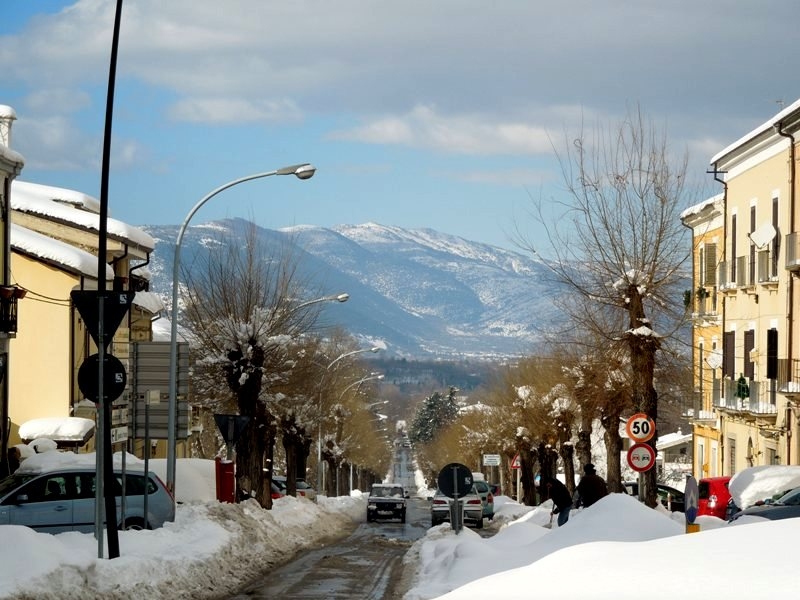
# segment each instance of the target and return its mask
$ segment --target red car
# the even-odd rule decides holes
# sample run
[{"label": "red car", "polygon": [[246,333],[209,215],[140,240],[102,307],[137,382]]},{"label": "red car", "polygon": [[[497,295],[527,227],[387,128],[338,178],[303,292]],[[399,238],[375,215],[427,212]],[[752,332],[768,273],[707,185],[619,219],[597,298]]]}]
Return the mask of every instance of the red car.
[{"label": "red car", "polygon": [[705,515],[713,516],[725,520],[726,518],[726,509],[731,496],[728,489],[728,485],[731,478],[730,476],[720,476],[718,477],[703,478],[699,480],[698,485],[699,498],[698,499],[698,516]]}]

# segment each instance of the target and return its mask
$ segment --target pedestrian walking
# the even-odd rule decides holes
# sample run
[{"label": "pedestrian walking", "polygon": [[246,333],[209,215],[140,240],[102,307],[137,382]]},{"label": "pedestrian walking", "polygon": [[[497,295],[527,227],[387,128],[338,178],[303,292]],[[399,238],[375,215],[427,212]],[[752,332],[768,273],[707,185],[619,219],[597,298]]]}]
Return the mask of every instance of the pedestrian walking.
[{"label": "pedestrian walking", "polygon": [[542,499],[545,500],[552,499],[554,506],[551,515],[551,521],[553,515],[558,515],[557,523],[559,527],[563,526],[568,520],[570,511],[572,507],[572,497],[566,485],[556,478],[552,477],[545,477],[540,479],[539,488]]},{"label": "pedestrian walking", "polygon": [[584,474],[579,483],[576,490],[576,496],[575,507],[589,507],[601,498],[608,494],[607,484],[603,478],[596,474],[595,466],[591,463],[587,463],[583,468]]}]

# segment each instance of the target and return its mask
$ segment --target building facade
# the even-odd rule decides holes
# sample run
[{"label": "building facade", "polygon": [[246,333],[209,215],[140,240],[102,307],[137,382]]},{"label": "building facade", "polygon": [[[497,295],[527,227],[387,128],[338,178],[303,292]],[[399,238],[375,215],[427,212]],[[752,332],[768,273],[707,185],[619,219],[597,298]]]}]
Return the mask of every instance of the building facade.
[{"label": "building facade", "polygon": [[696,476],[731,475],[751,465],[799,464],[798,407],[800,380],[797,277],[800,272],[800,246],[797,239],[797,133],[800,128],[800,100],[714,156],[711,161],[713,175],[723,189],[721,196],[686,211],[681,220],[693,230],[694,247],[693,304],[693,361],[695,397],[691,408],[694,438]]}]

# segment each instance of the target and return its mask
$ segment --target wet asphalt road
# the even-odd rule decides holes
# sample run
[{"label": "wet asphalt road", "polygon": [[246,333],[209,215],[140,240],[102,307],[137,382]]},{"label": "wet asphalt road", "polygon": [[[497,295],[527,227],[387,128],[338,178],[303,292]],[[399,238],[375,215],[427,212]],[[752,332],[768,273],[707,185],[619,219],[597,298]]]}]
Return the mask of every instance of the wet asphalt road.
[{"label": "wet asphalt road", "polygon": [[316,549],[303,552],[294,557],[286,564],[271,571],[258,580],[250,582],[235,596],[230,596],[229,600],[281,599],[326,600],[401,600],[409,582],[403,579],[403,558],[413,542],[424,536],[430,526],[430,506],[427,500],[415,497],[414,473],[410,448],[399,441],[395,444],[395,454],[389,481],[404,485],[411,495],[407,505],[406,524],[394,520],[366,523],[366,507],[363,520],[348,537]]}]

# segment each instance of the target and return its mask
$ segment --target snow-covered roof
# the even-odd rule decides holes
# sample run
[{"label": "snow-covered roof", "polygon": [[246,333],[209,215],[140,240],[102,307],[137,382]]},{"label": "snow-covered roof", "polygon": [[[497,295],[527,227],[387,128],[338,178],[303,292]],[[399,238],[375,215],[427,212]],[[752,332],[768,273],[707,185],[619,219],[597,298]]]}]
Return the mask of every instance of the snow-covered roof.
[{"label": "snow-covered roof", "polygon": [[157,314],[165,308],[163,302],[159,296],[150,292],[139,291],[134,295],[133,304],[141,307],[153,314]]},{"label": "snow-covered roof", "polygon": [[[55,264],[86,276],[96,279],[97,275],[98,260],[96,256],[71,245],[12,223],[10,229],[10,242],[12,248],[45,261]],[[106,280],[114,280],[114,271],[110,265],[106,265],[105,274]]]},{"label": "snow-covered roof", "polygon": [[[61,188],[14,180],[11,186],[11,206],[13,210],[30,214],[40,215],[51,220],[69,223],[90,230],[99,232],[100,224],[99,212],[100,204],[98,200],[83,193]],[[109,235],[137,245],[149,251],[154,249],[156,243],[150,235],[140,229],[109,217],[105,223]]]},{"label": "snow-covered roof", "polygon": [[661,450],[677,446],[691,442],[692,438],[692,433],[683,434],[680,429],[676,432],[659,436],[656,445],[657,449]]},{"label": "snow-covered roof", "polygon": [[753,139],[759,135],[773,128],[774,125],[781,122],[785,117],[800,109],[800,100],[798,100],[747,134],[728,146],[723,150],[711,158],[710,163],[712,165],[720,160],[724,156]]},{"label": "snow-covered roof", "polygon": [[34,419],[21,424],[19,431],[19,437],[24,440],[31,440],[43,438],[64,442],[83,442],[93,432],[95,425],[93,420],[77,417],[53,417]]},{"label": "snow-covered roof", "polygon": [[683,220],[691,216],[698,214],[708,207],[712,207],[714,204],[723,200],[725,194],[721,193],[709,198],[684,210],[680,215],[680,219]]}]

